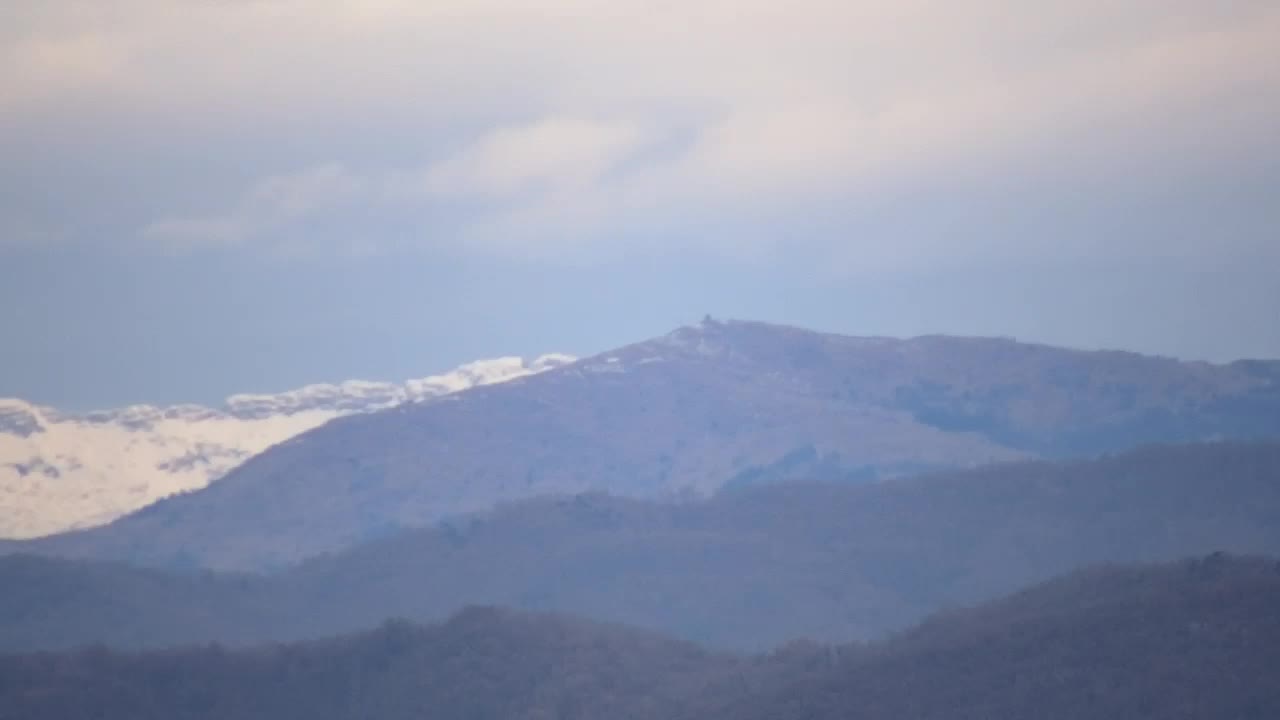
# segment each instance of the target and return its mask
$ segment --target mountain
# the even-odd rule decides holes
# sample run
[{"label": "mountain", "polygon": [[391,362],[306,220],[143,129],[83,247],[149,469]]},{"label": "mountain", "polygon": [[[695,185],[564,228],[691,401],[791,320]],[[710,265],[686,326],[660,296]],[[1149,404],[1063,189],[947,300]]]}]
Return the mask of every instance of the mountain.
[{"label": "mountain", "polygon": [[570,613],[643,627],[725,649],[760,650],[800,636],[831,641],[878,639],[945,607],[977,603],[1065,572],[1100,563],[1161,561],[1218,551],[1280,555],[1280,444],[1216,444],[1148,448],[1094,461],[1035,461],[866,484],[798,482],[727,489],[708,500],[666,503],[593,495],[542,498],[510,504],[486,514],[388,537],[269,576],[171,573],[106,563],[21,556],[0,557],[0,651],[67,648],[99,641],[123,648],[219,641],[236,645],[318,637],[372,626],[390,616],[435,621],[471,604],[492,604]]},{"label": "mountain", "polygon": [[33,405],[18,399],[0,398],[0,538],[26,538],[103,524],[166,496],[203,488],[249,457],[269,447],[340,416],[384,409],[408,402],[419,402],[471,387],[497,383],[541,372],[573,361],[565,355],[545,355],[530,361],[512,357],[472,362],[447,373],[401,383],[357,381],[311,385],[281,394],[233,395],[219,408],[190,405],[163,407],[144,405],[78,414]]},{"label": "mountain", "polygon": [[106,526],[21,547],[32,552],[115,559],[151,565],[246,569],[276,568],[395,531],[489,509],[497,503],[544,494],[594,491],[644,498],[710,494],[718,489],[816,475],[859,482],[935,469],[1042,456],[1091,455],[1147,442],[1280,436],[1280,362],[1192,363],[1120,352],[1084,352],[998,339],[927,337],[904,340],[846,337],[754,322],[706,322],[511,383],[479,387],[432,401],[340,418],[269,449],[202,491],[169,498]]},{"label": "mountain", "polygon": [[845,718],[909,720],[1013,718],[1128,720],[1179,718],[1271,718],[1280,715],[1280,613],[1280,565],[1273,560],[1214,555],[1165,565],[1099,568],[1072,574],[983,606],[942,614],[895,638],[871,645],[792,644],[765,656],[739,657],[712,654],[682,642],[614,626],[492,608],[470,608],[439,625],[419,627],[398,620],[361,634],[302,644],[235,650],[214,646],[134,654],[91,648],[72,653],[0,657],[0,712],[7,718],[190,718],[390,720],[415,717],[522,720],[608,718],[635,720],[830,720]]}]

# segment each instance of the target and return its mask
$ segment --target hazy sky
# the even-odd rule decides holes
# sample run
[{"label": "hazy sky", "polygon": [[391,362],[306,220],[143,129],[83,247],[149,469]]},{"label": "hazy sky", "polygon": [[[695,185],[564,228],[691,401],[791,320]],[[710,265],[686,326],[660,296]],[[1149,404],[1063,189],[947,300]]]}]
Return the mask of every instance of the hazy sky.
[{"label": "hazy sky", "polygon": [[317,380],[415,378],[476,357],[561,351],[589,354],[711,315],[777,321],[854,334],[980,333],[1209,359],[1280,355],[1280,5],[1273,1],[1085,0],[1052,3],[1021,0],[662,1],[614,0],[9,0],[0,5],[0,393],[79,409],[135,402],[215,401],[230,392],[280,390]]}]

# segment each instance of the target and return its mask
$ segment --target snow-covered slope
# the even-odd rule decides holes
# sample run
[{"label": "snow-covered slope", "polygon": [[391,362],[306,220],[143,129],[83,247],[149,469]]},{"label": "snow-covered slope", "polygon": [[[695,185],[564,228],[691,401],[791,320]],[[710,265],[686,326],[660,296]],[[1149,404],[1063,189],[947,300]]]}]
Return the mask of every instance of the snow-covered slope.
[{"label": "snow-covered slope", "polygon": [[166,407],[144,405],[79,414],[65,413],[16,399],[0,398],[0,538],[25,538],[102,524],[165,496],[204,487],[252,455],[338,416],[382,409],[406,402],[417,402],[480,385],[498,383],[544,371],[574,361],[569,355],[550,354],[528,361],[515,357],[476,361],[444,374],[398,383],[358,381],[312,385],[279,394],[231,395],[221,409],[188,404]]}]

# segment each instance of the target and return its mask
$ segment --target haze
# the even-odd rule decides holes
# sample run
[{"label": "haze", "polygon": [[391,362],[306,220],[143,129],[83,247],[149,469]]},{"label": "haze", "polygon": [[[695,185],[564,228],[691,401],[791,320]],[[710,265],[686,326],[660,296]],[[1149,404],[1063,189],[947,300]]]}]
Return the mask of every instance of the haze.
[{"label": "haze", "polygon": [[18,0],[0,10],[0,393],[75,409],[141,402],[214,401],[231,392],[279,390],[318,380],[413,378],[479,357],[558,351],[585,354],[667,331],[706,312],[858,334],[982,334],[1218,360],[1279,354],[1279,223],[1280,9],[1274,2],[1163,0],[1058,4],[977,1],[730,3],[549,0],[540,3],[248,0],[209,2]]}]

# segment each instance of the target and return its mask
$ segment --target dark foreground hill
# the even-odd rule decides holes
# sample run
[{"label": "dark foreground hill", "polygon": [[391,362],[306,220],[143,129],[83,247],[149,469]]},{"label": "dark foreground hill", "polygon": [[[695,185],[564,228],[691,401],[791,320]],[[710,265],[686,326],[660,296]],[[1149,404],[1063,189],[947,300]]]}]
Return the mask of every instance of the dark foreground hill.
[{"label": "dark foreground hill", "polygon": [[654,498],[811,476],[857,481],[1030,457],[1090,456],[1146,443],[1280,436],[1280,363],[1253,361],[1214,366],[1120,352],[1084,352],[997,339],[926,337],[905,340],[847,337],[748,322],[706,322],[529,378],[368,415],[344,418],[270,449],[203,491],[165,500],[108,526],[16,546],[29,552],[159,565],[245,570],[279,567],[401,529],[490,508],[499,502],[555,493],[604,492],[619,496]]},{"label": "dark foreground hill", "polygon": [[1074,574],[989,605],[940,616],[890,641],[868,646],[794,645],[765,657],[719,657],[686,644],[616,627],[489,609],[468,609],[443,625],[421,628],[396,621],[364,634],[299,645],[232,651],[215,647],[130,654],[92,648],[74,653],[0,657],[0,717],[45,720],[72,718],[292,720],[393,720],[428,717],[438,720],[572,720],[609,717],[636,720],[944,720],[1019,718],[1114,720],[1280,717],[1280,568],[1275,561],[1216,555],[1163,566],[1101,569]]},{"label": "dark foreground hill", "polygon": [[645,627],[723,648],[760,650],[800,636],[842,641],[880,637],[946,607],[980,602],[1068,571],[1103,562],[1149,562],[1217,551],[1280,555],[1280,444],[1212,444],[1147,448],[1095,461],[1029,462],[861,485],[802,482],[729,490],[708,501],[666,504],[593,495],[525,501],[473,519],[400,534],[270,576],[177,575],[112,565],[21,556],[0,559],[0,650],[63,648],[97,641],[129,648],[216,641],[233,644],[318,637],[373,626],[389,616],[436,621],[472,603],[564,612]]},{"label": "dark foreground hill", "polygon": [[697,713],[696,717],[742,720],[834,720],[848,718],[911,720],[988,720],[992,718],[1036,718],[1043,720],[1227,719],[1256,720],[1280,716],[1280,565],[1271,560],[1212,556],[1159,567],[1099,569],[1078,573],[976,609],[939,616],[888,643],[808,657],[777,672],[759,689]]},{"label": "dark foreground hill", "polygon": [[69,654],[0,658],[0,719],[48,720],[91,718],[131,720],[194,718],[289,720],[416,718],[483,720],[575,718],[670,718],[682,708],[679,703],[734,664],[688,644],[627,629],[547,616],[532,616],[491,608],[470,608],[441,625],[423,628],[404,622],[388,622],[373,632],[307,644],[230,652],[217,647],[161,651],[133,656],[95,648]]}]

